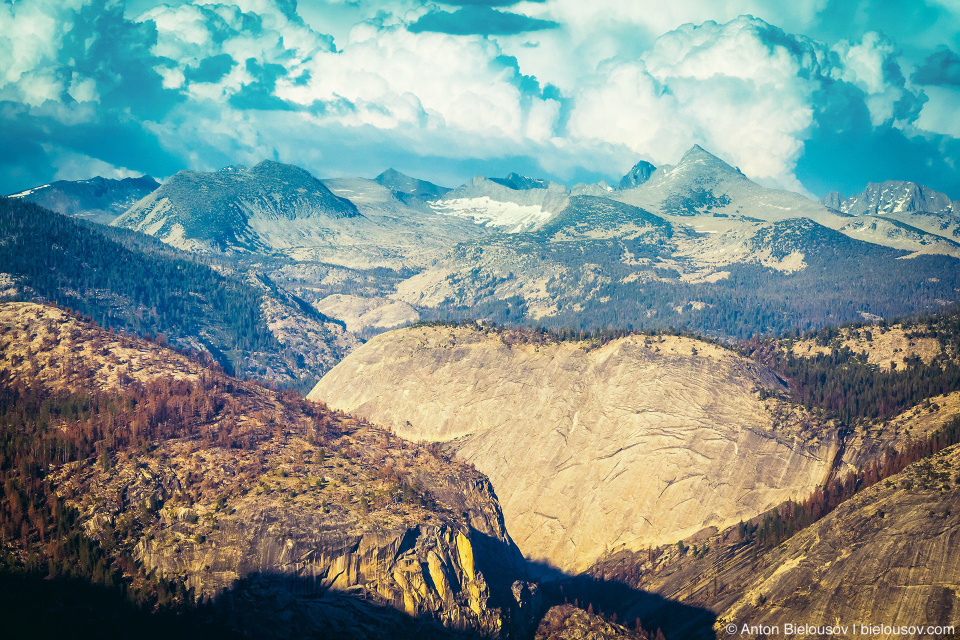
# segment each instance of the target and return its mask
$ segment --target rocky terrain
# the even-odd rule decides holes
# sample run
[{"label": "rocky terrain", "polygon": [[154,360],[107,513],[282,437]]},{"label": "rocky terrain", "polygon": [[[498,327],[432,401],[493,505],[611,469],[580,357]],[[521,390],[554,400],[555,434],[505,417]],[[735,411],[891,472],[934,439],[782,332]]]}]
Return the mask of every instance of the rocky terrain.
[{"label": "rocky terrain", "polygon": [[[747,638],[778,637],[949,637],[949,631],[895,631],[895,627],[957,625],[957,577],[960,573],[955,545],[958,530],[956,472],[960,451],[955,445],[859,492],[822,519],[794,534],[775,539],[774,544],[761,542],[750,529],[763,523],[769,514],[746,525],[747,537],[735,528],[686,540],[682,550],[676,545],[633,555],[613,554],[591,570],[683,603],[716,611],[715,633]],[[847,626],[847,632],[787,631],[787,624],[818,629],[826,625]],[[647,609],[642,602],[622,606],[621,616],[643,615]],[[735,635],[725,631],[729,624],[736,625]],[[882,628],[863,632],[862,625]]]},{"label": "rocky terrain", "polygon": [[322,234],[336,220],[356,217],[360,215],[354,204],[333,194],[318,180],[303,169],[270,161],[264,161],[251,168],[229,167],[217,173],[186,171],[178,172],[155,191],[134,205],[111,224],[153,235],[178,248],[203,251],[218,251],[270,249],[279,240],[269,241],[272,234],[284,238],[291,227],[316,228]]},{"label": "rocky terrain", "polygon": [[[524,583],[520,555],[507,534],[497,500],[487,479],[467,465],[449,459],[433,447],[417,446],[373,425],[298,398],[232,379],[151,343],[103,331],[58,309],[25,303],[0,304],[3,384],[30,385],[56,393],[117,395],[121,409],[109,416],[94,414],[85,427],[65,417],[55,427],[84,443],[84,429],[103,430],[102,421],[110,419],[109,438],[96,444],[99,455],[51,466],[46,479],[69,509],[76,509],[79,526],[107,553],[127,553],[150,574],[181,582],[197,596],[220,603],[230,624],[270,633],[306,632],[350,634],[355,637],[386,637],[395,623],[408,630],[432,620],[451,628],[494,637],[531,626],[536,585]],[[28,555],[30,535],[16,543],[5,537],[4,553]],[[406,613],[410,618],[377,618],[377,607]]]},{"label": "rocky terrain", "polygon": [[530,334],[463,326],[402,329],[377,336],[349,356],[322,379],[308,397],[385,425],[407,439],[440,442],[489,476],[500,499],[510,533],[527,557],[569,571],[581,571],[612,548],[636,549],[673,542],[710,526],[721,528],[756,515],[789,498],[805,496],[827,478],[840,445],[836,433],[776,398],[786,388],[773,372],[718,345],[676,336],[633,336],[601,344],[572,341],[533,341]]},{"label": "rocky terrain", "polygon": [[359,269],[384,266],[392,268],[422,267],[438,253],[449,249],[454,243],[483,237],[487,232],[471,222],[437,214],[424,204],[424,197],[439,197],[445,190],[396,172],[382,174],[378,179],[344,178],[321,181],[299,167],[265,160],[252,168],[230,167],[218,172],[181,171],[165,182],[160,188],[137,203],[111,224],[152,235],[178,248],[202,253],[251,254],[288,257],[298,261],[336,264]]},{"label": "rocky terrain", "polygon": [[960,239],[960,203],[953,201],[945,194],[915,183],[902,181],[886,181],[881,183],[869,183],[862,193],[846,198],[836,192],[829,193],[820,201],[827,207],[852,216],[864,216],[896,221],[938,236],[954,240]]},{"label": "rocky terrain", "polygon": [[655,638],[663,638],[662,633],[657,636],[648,635],[641,629],[630,629],[613,621],[608,621],[603,618],[568,604],[551,608],[542,619],[536,633],[535,640],[613,640],[617,639],[634,640],[646,640]]},{"label": "rocky terrain", "polygon": [[177,250],[149,236],[62,216],[20,199],[0,199],[0,292],[5,300],[52,302],[83,312],[104,326],[152,337],[158,336],[175,348],[205,353],[228,371],[291,386],[310,386],[360,341],[345,329],[344,322],[329,318],[257,270],[228,259],[209,259]]},{"label": "rocky terrain", "polygon": [[389,189],[394,196],[404,202],[425,202],[441,196],[450,191],[449,188],[440,186],[433,183],[408,176],[392,168],[389,168],[374,178],[374,181]]},{"label": "rocky terrain", "polygon": [[63,215],[79,217],[100,224],[108,224],[121,215],[135,203],[150,194],[161,185],[150,176],[143,176],[139,178],[107,179],[97,176],[88,180],[72,181],[62,180],[7,196],[35,203]]},{"label": "rocky terrain", "polygon": [[656,167],[650,163],[645,161],[640,161],[634,165],[628,173],[623,176],[618,184],[618,188],[621,190],[629,189],[640,185],[647,181],[655,171]]},{"label": "rocky terrain", "polygon": [[496,228],[508,233],[519,233],[538,229],[548,220],[567,207],[569,191],[561,185],[514,174],[502,179],[490,179],[478,176],[430,203],[430,207],[438,214],[471,220],[479,225]]},{"label": "rocky terrain", "polygon": [[[950,546],[959,528],[953,517],[957,495],[955,469],[960,452],[955,444],[960,438],[960,392],[924,398],[895,415],[861,419],[844,427],[842,454],[837,456],[830,481],[800,502],[790,502],[727,529],[707,529],[676,543],[634,552],[613,550],[588,570],[591,575],[717,613],[716,633],[725,633],[726,624],[736,624],[738,637],[822,637],[831,633],[785,632],[785,624],[821,626],[839,623],[848,625],[848,632],[834,631],[833,637],[946,637],[948,632],[849,631],[850,625],[947,625],[956,623],[956,582],[959,569]],[[918,381],[927,370],[953,377],[950,363],[955,357],[955,314],[918,323],[841,328],[776,343],[788,351],[798,343],[805,355],[808,344],[865,342],[867,351],[874,342],[882,354],[890,346],[879,339],[866,341],[865,331],[886,332],[894,344],[933,340],[939,354],[924,366],[918,354],[909,374]],[[646,615],[650,607],[637,598],[632,605],[625,601],[617,610],[621,616]],[[886,381],[898,380],[888,368]],[[814,359],[824,355],[815,353],[805,356]]]},{"label": "rocky terrain", "polygon": [[14,379],[31,379],[53,388],[71,391],[117,389],[137,380],[143,383],[161,377],[177,380],[196,381],[203,370],[203,366],[156,344],[109,331],[91,331],[89,327],[62,309],[30,303],[1,303],[0,308],[0,369]]},{"label": "rocky terrain", "polygon": [[[0,304],[0,427],[6,430],[0,501],[0,568],[37,566],[54,577],[86,556],[68,561],[52,533],[72,525],[109,567],[96,584],[120,581],[132,593],[175,584],[181,601],[204,600],[199,620],[259,637],[314,635],[318,637],[711,638],[734,623],[744,638],[776,637],[786,625],[882,625],[871,637],[904,637],[887,627],[957,623],[956,488],[960,481],[960,390],[927,398],[894,415],[845,422],[794,403],[779,373],[722,345],[678,335],[581,334],[570,339],[546,333],[478,326],[417,326],[376,336],[323,378],[314,396],[343,395],[359,416],[230,377],[152,342],[102,330],[66,310],[28,303]],[[881,366],[893,345],[907,345],[910,376],[924,381],[924,371],[947,371],[956,354],[953,315],[916,323],[849,327],[770,341],[759,346],[818,362],[823,345],[863,348],[862,361],[896,382],[896,369]]]},{"label": "rocky terrain", "polygon": [[[954,447],[930,459],[924,460],[842,504],[837,510],[767,554],[749,570],[749,578],[738,584],[738,597],[718,618],[718,629],[730,621],[742,626],[823,625],[884,625],[895,627],[956,624],[960,597],[957,592],[960,563],[957,541],[960,530],[960,494],[957,490],[957,466],[960,461],[960,449]],[[879,632],[866,634],[876,638],[937,635],[933,633]],[[727,583],[734,578],[721,572],[718,580]],[[760,633],[747,633],[740,637],[760,637]]]},{"label": "rocky terrain", "polygon": [[[458,245],[397,285],[391,296],[417,307],[422,317],[487,318],[502,323],[522,322],[547,326],[668,328],[685,325],[714,336],[745,337],[752,333],[772,333],[861,319],[860,313],[891,315],[911,312],[900,305],[934,290],[938,293],[919,305],[931,310],[956,297],[953,263],[960,249],[956,240],[891,219],[853,216],[829,209],[798,194],[763,188],[700,147],[694,147],[674,166],[659,167],[645,180],[623,189],[579,187],[564,193],[555,185],[517,189],[479,177],[430,204],[440,212],[476,220],[485,227],[508,232]],[[740,322],[725,319],[748,307]],[[830,309],[831,319],[820,317],[819,308]]]},{"label": "rocky terrain", "polygon": [[260,379],[296,386],[310,385],[313,380],[327,371],[361,343],[355,332],[348,328],[344,322],[324,314],[289,292],[279,287],[266,276],[250,276],[247,281],[262,293],[260,312],[264,323],[281,347],[276,355],[266,351],[244,354],[249,364],[258,363],[259,368],[248,373]]},{"label": "rocky terrain", "polygon": [[[312,304],[331,294],[374,298],[370,305],[383,307],[382,297],[397,301],[425,319],[485,318],[501,323],[592,328],[611,326],[656,329],[683,326],[713,337],[736,338],[857,321],[865,314],[891,316],[934,310],[957,299],[960,243],[952,200],[913,183],[872,184],[865,193],[847,200],[835,194],[818,203],[796,193],[762,187],[707,150],[695,145],[674,164],[658,167],[639,161],[614,189],[603,182],[569,187],[513,173],[501,179],[479,176],[452,190],[389,169],[375,178],[318,179],[300,168],[267,160],[251,168],[228,167],[218,172],[181,171],[134,205],[112,224],[152,235],[175,247],[209,256],[250,256],[247,268],[284,286],[283,271],[299,270],[299,294]],[[332,300],[323,305],[331,311],[343,307],[343,317],[362,339],[397,325],[391,320],[358,321],[355,305]],[[323,283],[332,269],[346,275],[348,286],[331,287]]]},{"label": "rocky terrain", "polygon": [[338,226],[337,234],[326,241],[302,239],[288,248],[280,247],[283,252],[298,261],[315,261],[361,269],[384,267],[392,269],[422,269],[459,242],[482,239],[490,235],[490,231],[469,221],[454,217],[437,215],[426,203],[427,198],[433,199],[448,190],[396,173],[392,175],[382,175],[373,180],[358,178],[325,179],[324,183],[334,193],[355,204],[363,217]]},{"label": "rocky terrain", "polygon": [[361,335],[373,334],[417,322],[421,317],[414,307],[406,303],[388,298],[366,297],[342,294],[333,294],[323,298],[314,304],[315,308],[323,314],[343,320],[348,331]]}]

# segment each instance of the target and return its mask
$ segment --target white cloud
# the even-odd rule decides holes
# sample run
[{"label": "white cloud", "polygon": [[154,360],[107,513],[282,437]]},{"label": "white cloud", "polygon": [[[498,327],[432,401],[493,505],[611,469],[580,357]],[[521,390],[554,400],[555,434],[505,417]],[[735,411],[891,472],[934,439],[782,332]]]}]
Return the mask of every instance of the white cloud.
[{"label": "white cloud", "polygon": [[[166,86],[183,86],[193,102],[219,102],[221,109],[180,109],[191,118],[220,120],[196,127],[220,142],[209,144],[225,153],[232,142],[241,154],[273,152],[284,146],[280,122],[297,127],[296,139],[328,137],[321,130],[336,126],[343,133],[372,128],[415,153],[459,158],[516,155],[534,156],[558,173],[570,173],[580,158],[607,156],[604,168],[641,155],[659,164],[674,162],[692,144],[699,143],[731,160],[750,176],[764,183],[802,191],[793,171],[816,124],[816,95],[826,77],[854,84],[863,91],[875,125],[889,121],[904,90],[885,75],[896,53],[889,40],[870,32],[858,43],[841,42],[831,51],[826,45],[785,33],[759,19],[741,16],[722,23],[684,24],[659,36],[635,55],[625,55],[623,24],[637,24],[652,31],[662,27],[649,13],[632,9],[617,14],[618,25],[600,45],[562,46],[559,39],[578,34],[585,43],[587,32],[611,21],[603,3],[524,3],[513,8],[537,17],[566,18],[564,29],[503,38],[507,51],[517,57],[525,74],[524,60],[553,60],[549,73],[567,74],[558,84],[572,103],[566,129],[560,130],[561,103],[523,93],[516,83],[516,69],[499,59],[505,52],[498,42],[484,37],[408,32],[404,26],[426,9],[410,7],[354,25],[338,50],[330,46],[330,39],[289,18],[269,0],[253,0],[239,8],[220,5],[159,7],[142,16],[156,21],[161,35],[155,52],[179,61],[177,69],[163,70]],[[216,83],[186,83],[180,73],[221,52],[241,63],[249,56],[262,63],[282,64],[286,75],[277,80],[274,96],[310,112],[297,115],[232,114],[225,102],[255,81],[240,63]],[[705,11],[703,2],[687,2],[654,14],[664,25]],[[245,32],[240,26],[251,8],[264,16],[261,31]],[[735,13],[733,3],[712,4],[714,15]],[[792,20],[812,20],[815,14],[796,9]],[[758,0],[752,8],[770,12],[772,4]],[[262,135],[267,118],[276,137]],[[559,69],[577,55],[579,61]]]},{"label": "white cloud", "polygon": [[929,100],[924,106],[915,124],[917,128],[926,132],[943,134],[960,139],[960,120],[957,116],[960,111],[960,90],[950,87],[928,86],[924,90]]},{"label": "white cloud", "polygon": [[96,176],[115,179],[141,176],[143,172],[133,171],[124,167],[119,167],[96,158],[51,144],[44,144],[44,149],[48,155],[53,160],[53,164],[56,168],[55,180],[81,180]]},{"label": "white cloud", "polygon": [[77,102],[99,102],[100,97],[96,87],[95,79],[83,77],[75,73],[66,92]]},{"label": "white cloud", "polygon": [[883,92],[887,86],[887,79],[884,69],[884,65],[888,58],[895,54],[896,50],[892,42],[875,32],[869,32],[864,35],[860,43],[853,44],[845,40],[836,44],[833,48],[845,63],[838,71],[837,76],[846,81],[856,85],[869,94],[878,94]]},{"label": "white cloud", "polygon": [[903,78],[889,78],[888,69],[892,66],[900,73],[896,61],[897,49],[893,42],[881,34],[874,32],[869,32],[864,35],[859,43],[851,43],[845,40],[838,43],[831,49],[840,56],[843,65],[835,70],[835,76],[858,87],[867,94],[866,103],[869,109],[873,126],[879,126],[894,119],[896,103],[903,97]]},{"label": "white cloud", "polygon": [[54,58],[58,50],[63,33],[71,28],[72,23],[65,23],[57,20],[58,6],[52,2],[48,3],[35,2],[14,5],[9,3],[0,4],[0,87],[17,82],[22,74],[49,64]]},{"label": "white cloud", "polygon": [[[274,0],[245,0],[230,4],[179,5],[175,6],[161,5],[145,11],[136,19],[155,23],[159,39],[152,49],[152,54],[173,60],[178,66],[157,71],[164,76],[165,86],[176,88],[184,86],[184,75],[187,70],[197,68],[203,60],[225,53],[241,66],[250,58],[261,64],[278,64],[290,71],[306,60],[321,53],[334,50],[332,37],[314,31],[302,22],[289,19]],[[208,99],[216,95],[226,98],[254,80],[241,70],[223,79],[219,94],[206,87],[196,96]]]},{"label": "white cloud", "polygon": [[[580,81],[607,60],[616,59],[622,61],[637,57],[649,48],[657,37],[686,25],[699,24],[710,20],[723,24],[747,14],[801,33],[815,21],[830,0],[812,0],[804,2],[783,2],[779,0],[675,0],[652,7],[647,3],[612,0],[554,0],[547,3],[524,3],[515,7],[531,17],[556,20],[564,26],[560,29],[521,35],[508,39],[508,52],[518,58],[526,72],[569,91],[574,91]],[[537,43],[538,47],[524,47],[528,42]]]},{"label": "white cloud", "polygon": [[[293,12],[293,0],[226,0],[221,4],[136,2],[138,20],[117,26],[117,10],[101,24],[108,0],[25,0],[0,4],[0,97],[38,109],[66,125],[110,116],[153,132],[164,149],[193,169],[277,157],[328,175],[342,171],[347,155],[330,149],[351,148],[351,161],[388,148],[427,158],[485,159],[523,156],[559,177],[600,170],[616,177],[641,157],[658,164],[673,163],[695,142],[739,165],[746,174],[765,183],[803,190],[794,174],[806,140],[816,133],[820,106],[831,83],[857,87],[843,98],[865,101],[874,126],[911,126],[897,107],[908,91],[899,72],[900,55],[892,41],[871,31],[857,41],[828,44],[782,32],[766,22],[781,20],[793,26],[815,24],[827,0],[793,4],[763,0],[682,0],[657,7],[611,0],[523,2],[509,10],[560,23],[559,28],[497,38],[410,32],[405,28],[431,7],[415,0],[300,3],[311,17],[308,25]],[[134,57],[162,81],[162,107],[134,112],[123,101],[136,102],[138,87],[127,86],[111,63]],[[953,131],[950,99],[934,96],[915,126],[935,132]],[[325,10],[330,10],[340,39],[323,34]],[[556,86],[539,95],[532,78]]]},{"label": "white cloud", "polygon": [[[318,55],[302,65],[310,74],[310,82],[304,85],[284,80],[278,87],[278,96],[303,105],[344,99],[356,108],[336,115],[336,122],[355,126],[368,125],[386,128],[423,123],[426,128],[444,127],[480,135],[489,135],[516,140],[523,138],[525,116],[521,103],[521,91],[510,81],[513,71],[495,60],[502,53],[494,42],[478,37],[459,37],[429,32],[414,34],[399,26],[380,27],[364,23],[353,30],[342,52]],[[543,136],[544,121],[540,110],[539,135]]]},{"label": "white cloud", "polygon": [[792,173],[815,117],[811,103],[816,83],[800,78],[802,68],[808,72],[818,65],[819,56],[811,44],[793,39],[796,48],[770,43],[764,31],[769,27],[759,20],[740,18],[723,25],[709,22],[699,26],[685,25],[660,37],[642,60],[609,64],[592,83],[578,93],[570,124],[571,134],[582,139],[592,138],[625,145],[638,154],[647,153],[659,164],[674,162],[683,151],[697,142],[732,159],[746,174],[769,183],[797,190],[803,189]]},{"label": "white cloud", "polygon": [[867,33],[859,44],[841,43],[832,49],[801,36],[788,35],[758,19],[741,17],[724,24],[684,25],[663,35],[637,60],[609,62],[577,93],[569,131],[575,137],[623,144],[638,153],[649,153],[658,164],[676,161],[680,151],[697,142],[726,156],[751,177],[769,185],[804,191],[793,173],[805,143],[815,130],[819,96],[833,79],[851,83],[862,90],[875,127],[893,119],[895,105],[905,94],[892,43],[877,34]]}]

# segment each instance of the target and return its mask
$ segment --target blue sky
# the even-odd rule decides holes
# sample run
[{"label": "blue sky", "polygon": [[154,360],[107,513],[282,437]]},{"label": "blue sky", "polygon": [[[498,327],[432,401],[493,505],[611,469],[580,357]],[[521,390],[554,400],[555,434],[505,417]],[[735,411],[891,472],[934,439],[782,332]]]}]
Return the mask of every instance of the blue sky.
[{"label": "blue sky", "polygon": [[373,176],[389,166],[452,187],[479,173],[496,176],[515,171],[565,182],[616,180],[641,158],[657,165],[675,163],[693,143],[703,146],[763,184],[820,196],[832,189],[855,194],[869,181],[900,179],[918,181],[960,200],[960,0],[814,0],[786,3],[779,0],[681,0],[668,3],[612,0],[449,0],[444,2],[343,0],[239,0],[210,4],[137,0],[0,0],[0,194],[56,180],[150,174],[163,179],[184,168],[207,170],[269,158],[301,165],[320,177]]}]

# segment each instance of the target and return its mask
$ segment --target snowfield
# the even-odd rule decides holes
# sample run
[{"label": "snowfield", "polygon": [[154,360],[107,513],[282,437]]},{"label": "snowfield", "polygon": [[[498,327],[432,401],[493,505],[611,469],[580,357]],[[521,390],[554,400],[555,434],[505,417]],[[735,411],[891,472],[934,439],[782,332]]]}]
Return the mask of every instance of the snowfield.
[{"label": "snowfield", "polygon": [[518,233],[536,230],[555,214],[546,210],[540,205],[525,205],[509,202],[494,200],[487,196],[475,198],[464,198],[434,201],[428,204],[437,214],[471,219],[478,224],[489,227],[496,227],[508,233]]}]

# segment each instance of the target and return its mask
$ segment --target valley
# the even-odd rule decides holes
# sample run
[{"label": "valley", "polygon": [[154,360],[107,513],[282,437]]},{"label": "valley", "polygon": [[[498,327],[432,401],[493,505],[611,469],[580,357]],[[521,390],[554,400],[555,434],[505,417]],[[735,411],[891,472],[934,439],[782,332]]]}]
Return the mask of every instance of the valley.
[{"label": "valley", "polygon": [[[4,454],[4,562],[10,567],[38,561],[50,575],[89,577],[108,586],[118,583],[147,602],[163,595],[149,576],[161,576],[179,586],[179,606],[189,609],[191,598],[243,601],[243,610],[226,616],[229,627],[266,629],[279,624],[289,631],[304,626],[336,638],[338,632],[380,638],[391,618],[364,632],[363,617],[378,618],[364,601],[387,605],[416,618],[425,615],[452,628],[495,634],[525,622],[518,615],[524,582],[514,596],[510,586],[523,576],[522,559],[506,532],[497,503],[486,477],[432,448],[403,441],[383,429],[299,398],[233,379],[143,340],[110,334],[54,308],[25,304],[1,306],[4,381],[3,416],[6,443],[22,442]],[[76,569],[69,551],[60,548],[50,557],[46,534],[69,523],[102,552],[93,567],[82,557]],[[270,605],[296,583],[304,594],[330,594],[330,600],[303,600],[291,621]],[[335,594],[373,594],[359,600],[359,618]],[[69,374],[58,370],[64,360],[63,346],[77,361]],[[111,358],[118,358],[125,366],[115,378]],[[30,442],[41,445],[43,453],[29,454]],[[327,626],[340,615],[343,626]],[[48,462],[59,470],[48,474]]]},{"label": "valley", "polygon": [[[715,342],[671,334],[563,335],[472,325],[433,325],[397,330],[377,336],[328,373],[307,400],[228,377],[216,368],[130,335],[106,331],[62,309],[26,303],[0,304],[5,442],[3,520],[5,571],[40,571],[59,580],[70,575],[133,594],[148,610],[173,611],[212,633],[286,634],[296,628],[321,637],[399,637],[419,633],[518,638],[593,630],[612,638],[711,637],[725,625],[816,624],[842,604],[843,617],[869,624],[950,623],[956,606],[952,585],[956,453],[960,435],[960,384],[947,365],[958,362],[956,314],[914,324],[843,328],[744,347],[756,360]],[[816,363],[821,344],[854,345],[868,362],[874,342],[885,358],[897,343],[914,379],[945,372],[946,395],[906,397],[904,411],[841,422],[821,403],[803,407],[804,389],[784,381],[777,358],[799,353]],[[93,564],[55,540],[69,526],[95,551]],[[860,396],[855,378],[840,378],[850,400]],[[872,591],[848,591],[850,583],[875,585]],[[215,605],[191,609],[195,598]]]},{"label": "valley", "polygon": [[50,591],[63,610],[110,607],[114,596],[128,603],[129,624],[149,630],[156,619],[202,631],[203,637],[458,638],[718,638],[727,625],[822,624],[834,615],[867,624],[956,623],[955,477],[960,409],[960,278],[956,202],[912,182],[871,183],[860,196],[828,195],[821,201],[761,186],[697,145],[670,167],[640,162],[617,183],[565,185],[512,173],[501,179],[479,176],[452,190],[390,169],[373,178],[318,179],[302,168],[271,161],[213,172],[183,171],[160,183],[147,178],[50,183],[0,200],[0,375],[4,437],[0,507],[0,588],[15,610],[34,611],[18,594]]}]

